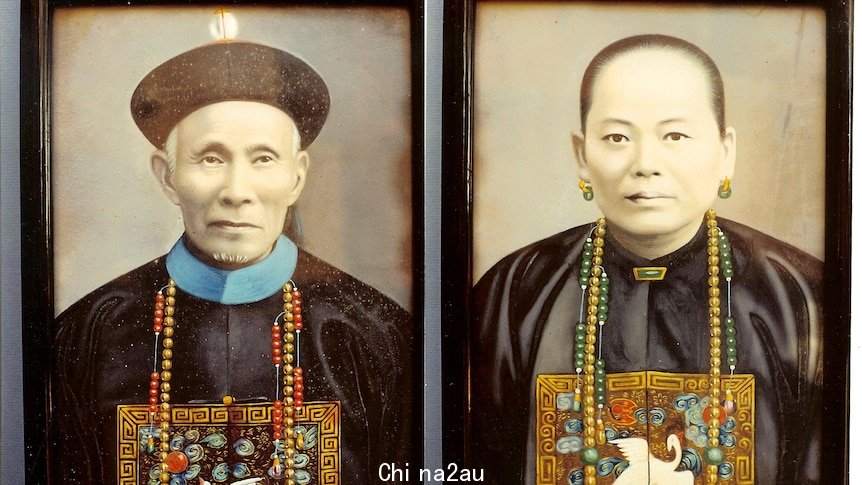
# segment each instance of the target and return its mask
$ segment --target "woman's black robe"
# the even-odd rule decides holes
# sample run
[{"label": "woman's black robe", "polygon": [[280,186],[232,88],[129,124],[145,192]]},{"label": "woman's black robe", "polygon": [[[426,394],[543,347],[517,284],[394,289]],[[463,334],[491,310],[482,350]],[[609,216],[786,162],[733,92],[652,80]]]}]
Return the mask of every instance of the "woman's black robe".
[{"label": "woman's black robe", "polygon": [[[728,235],[733,252],[732,310],[737,323],[738,373],[754,375],[756,384],[755,472],[757,485],[819,483],[820,397],[822,374],[822,263],[793,247],[743,225],[719,219],[719,227]],[[522,483],[523,473],[535,474],[535,470],[525,470],[528,438],[531,382],[543,330],[564,285],[573,278],[577,279],[583,245],[590,226],[576,227],[526,247],[504,258],[483,276],[474,291],[474,312],[469,361],[470,370],[469,465],[484,468],[490,484]],[[611,281],[608,320],[603,330],[603,356],[608,374],[644,370],[697,374],[707,374],[709,340],[707,319],[706,232],[704,227],[690,243],[671,254],[650,262],[631,253],[607,236],[603,266]],[[664,281],[633,281],[632,268],[638,266],[667,266]],[[558,344],[570,353],[574,335]]]}]

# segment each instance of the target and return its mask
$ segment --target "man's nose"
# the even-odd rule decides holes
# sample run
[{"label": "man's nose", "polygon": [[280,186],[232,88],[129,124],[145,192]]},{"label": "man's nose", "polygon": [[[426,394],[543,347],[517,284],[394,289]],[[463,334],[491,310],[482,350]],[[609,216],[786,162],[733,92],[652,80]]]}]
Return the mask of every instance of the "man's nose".
[{"label": "man's nose", "polygon": [[663,159],[664,155],[660,141],[646,138],[638,141],[636,147],[634,158],[631,168],[632,175],[640,177],[649,177],[661,175],[663,170]]},{"label": "man's nose", "polygon": [[220,196],[221,202],[227,205],[237,206],[252,202],[254,193],[253,188],[251,168],[248,164],[235,162],[230,164]]}]

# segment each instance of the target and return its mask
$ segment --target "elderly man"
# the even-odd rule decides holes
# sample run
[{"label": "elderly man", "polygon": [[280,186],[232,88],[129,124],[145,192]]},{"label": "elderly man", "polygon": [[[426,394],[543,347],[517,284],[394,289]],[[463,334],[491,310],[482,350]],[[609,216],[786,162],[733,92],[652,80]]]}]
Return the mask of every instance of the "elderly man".
[{"label": "elderly man", "polygon": [[152,171],[167,197],[181,209],[185,232],[168,254],[126,274],[92,292],[60,315],[52,380],[52,422],[49,461],[51,483],[227,483],[257,479],[291,484],[320,483],[322,473],[343,483],[373,483],[379,463],[407,461],[411,392],[409,382],[409,314],[381,293],[307,253],[282,234],[289,209],[303,190],[309,165],[308,147],[324,125],[329,106],[328,87],[313,68],[287,52],[248,42],[218,42],[181,54],[156,68],[142,80],[132,98],[132,115],[142,132],[157,148],[150,160]]}]

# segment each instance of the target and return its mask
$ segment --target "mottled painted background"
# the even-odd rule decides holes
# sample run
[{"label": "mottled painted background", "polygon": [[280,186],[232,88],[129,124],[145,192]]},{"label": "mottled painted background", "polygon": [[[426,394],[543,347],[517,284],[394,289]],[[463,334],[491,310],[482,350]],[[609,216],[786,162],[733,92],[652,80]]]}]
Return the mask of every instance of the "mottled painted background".
[{"label": "mottled painted background", "polygon": [[643,33],[659,33],[680,37],[699,45],[717,62],[725,81],[728,125],[735,127],[739,138],[732,199],[716,202],[717,214],[744,223],[824,259],[824,193],[830,182],[824,178],[825,68],[825,16],[818,9],[747,7],[743,8],[668,6],[664,7],[588,4],[481,2],[477,5],[474,83],[474,281],[502,257],[516,249],[567,228],[594,220],[599,214],[594,204],[584,201],[580,194],[570,135],[579,125],[579,87],[586,64],[601,48],[620,38]]},{"label": "mottled painted background", "polygon": [[[214,8],[56,8],[51,33],[51,144],[56,304],[58,313],[96,287],[166,252],[183,231],[179,209],[166,200],[149,172],[148,159],[153,148],[135,126],[129,110],[129,100],[138,82],[152,69],[173,56],[214,40],[208,31]],[[411,221],[411,86],[409,13],[403,8],[238,8],[229,9],[239,20],[239,39],[259,42],[293,52],[316,68],[329,86],[332,104],[328,121],[317,140],[309,147],[311,165],[308,182],[298,202],[307,250],[383,291],[409,310],[412,286]]]}]

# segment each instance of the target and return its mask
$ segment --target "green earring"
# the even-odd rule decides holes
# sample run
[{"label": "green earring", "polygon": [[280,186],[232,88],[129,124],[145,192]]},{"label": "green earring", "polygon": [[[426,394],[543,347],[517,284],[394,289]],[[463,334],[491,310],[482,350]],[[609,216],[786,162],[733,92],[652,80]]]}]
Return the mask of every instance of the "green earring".
[{"label": "green earring", "polygon": [[578,185],[578,186],[582,192],[583,198],[587,201],[593,200],[594,196],[593,190],[591,184],[583,179],[580,179]]},{"label": "green earring", "polygon": [[718,196],[723,199],[727,199],[731,197],[732,193],[730,182],[729,178],[725,177],[725,178],[720,184],[718,191]]}]

